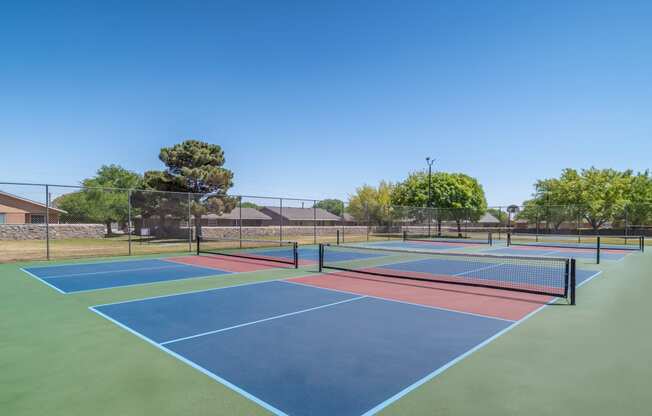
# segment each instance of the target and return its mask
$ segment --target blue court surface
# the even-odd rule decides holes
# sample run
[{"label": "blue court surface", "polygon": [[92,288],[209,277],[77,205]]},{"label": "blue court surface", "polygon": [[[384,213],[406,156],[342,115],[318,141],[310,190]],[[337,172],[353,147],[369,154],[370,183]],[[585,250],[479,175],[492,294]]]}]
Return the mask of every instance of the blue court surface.
[{"label": "blue court surface", "polygon": [[[556,249],[553,247],[529,247],[519,246],[517,247],[506,247],[488,250],[485,251],[494,254],[510,255],[533,256],[559,257],[595,261],[597,256],[596,251],[591,249],[591,251],[582,249],[574,250],[568,249],[562,250]],[[631,252],[625,251],[617,253],[601,251],[600,258],[604,260],[616,261],[621,260]]]},{"label": "blue court surface", "polygon": [[55,266],[33,267],[22,269],[27,273],[62,293],[69,293],[87,291],[109,288],[144,284],[192,278],[226,274],[230,272],[209,268],[192,266],[159,259],[148,259],[97,263],[73,264]]},{"label": "blue court surface", "polygon": [[379,241],[356,243],[347,243],[347,245],[359,245],[362,247],[366,246],[371,247],[383,247],[395,249],[418,250],[425,251],[430,250],[437,251],[461,249],[471,247],[476,247],[479,245],[471,244],[455,244],[443,242],[421,242],[397,240],[393,240],[389,241]]},{"label": "blue court surface", "polygon": [[91,307],[92,310],[278,415],[364,415],[376,413],[514,325],[514,321],[446,310],[336,291],[283,281],[274,281]]}]

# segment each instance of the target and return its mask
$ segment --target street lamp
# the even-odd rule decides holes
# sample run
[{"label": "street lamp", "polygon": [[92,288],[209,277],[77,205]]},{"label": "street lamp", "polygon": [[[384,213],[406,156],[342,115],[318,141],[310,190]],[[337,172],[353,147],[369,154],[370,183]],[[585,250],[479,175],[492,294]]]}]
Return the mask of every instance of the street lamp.
[{"label": "street lamp", "polygon": [[430,157],[426,157],[426,161],[428,165],[428,201],[427,205],[428,209],[428,236],[429,238],[431,235],[432,209],[431,196],[432,193],[431,188],[431,182],[432,166],[436,159],[431,159]]}]

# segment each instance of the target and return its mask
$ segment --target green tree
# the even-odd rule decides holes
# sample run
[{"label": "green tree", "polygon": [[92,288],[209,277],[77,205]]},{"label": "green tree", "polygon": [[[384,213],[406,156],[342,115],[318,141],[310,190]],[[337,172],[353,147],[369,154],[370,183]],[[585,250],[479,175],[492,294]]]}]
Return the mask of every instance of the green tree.
[{"label": "green tree", "polygon": [[432,210],[423,210],[421,215],[428,215],[427,221],[435,220],[440,234],[441,232],[441,223],[446,220],[452,220],[456,223],[458,232],[461,236],[461,226],[464,221],[477,221],[487,209],[487,204],[483,188],[476,179],[461,173],[452,173],[438,172],[431,175],[430,182],[430,201],[428,200],[429,186],[428,174],[424,172],[416,172],[409,175],[405,181],[399,183],[395,186],[391,195],[392,204],[400,206],[422,207],[431,206]]},{"label": "green tree", "polygon": [[[195,220],[196,230],[199,236],[201,232],[201,216],[209,212],[219,214],[232,210],[237,203],[237,199],[227,195],[227,191],[233,184],[233,173],[224,167],[225,162],[224,153],[220,146],[196,140],[187,140],[174,146],[161,148],[159,158],[167,168],[163,171],[150,171],[145,173],[145,183],[148,188],[160,190],[179,192],[185,192],[194,194],[189,202],[176,201],[180,204],[180,210],[184,210],[184,205],[190,204],[190,211]],[[166,208],[166,201],[159,197],[152,208],[158,208],[159,216],[165,217],[167,210],[173,208],[172,204]]]},{"label": "green tree", "polygon": [[58,197],[53,204],[68,212],[62,220],[72,222],[99,222],[105,224],[107,228],[107,236],[112,236],[112,223],[117,222],[123,226],[127,223],[129,207],[129,189],[140,187],[142,183],[142,177],[136,173],[127,170],[117,165],[103,165],[92,178],[85,179],[81,184],[85,187],[80,191]]},{"label": "green tree", "polygon": [[342,216],[344,212],[344,202],[338,199],[325,199],[318,201],[315,205],[315,207],[323,209],[330,213],[331,213],[337,216]]},{"label": "green tree", "polygon": [[391,218],[391,196],[393,185],[385,181],[381,181],[377,188],[369,185],[364,185],[356,189],[356,193],[349,196],[347,211],[356,221],[361,222],[378,225],[388,224]]},{"label": "green tree", "polygon": [[[524,210],[519,214],[519,218],[526,218],[531,221],[534,217],[544,220],[556,229],[565,221],[577,221],[580,217],[585,219],[594,230],[598,230],[608,223],[617,221],[624,216],[625,208],[632,199],[632,183],[634,179],[630,170],[622,172],[612,169],[598,169],[593,167],[579,171],[572,169],[564,169],[559,178],[546,179],[537,181],[533,199],[526,201]],[[641,190],[640,196],[644,199],[645,191]],[[644,182],[644,178],[638,180]]]},{"label": "green tree", "polygon": [[652,220],[652,178],[649,171],[645,171],[629,178],[630,182],[628,188],[627,197],[627,201],[623,220],[626,220],[628,226],[642,226]]}]

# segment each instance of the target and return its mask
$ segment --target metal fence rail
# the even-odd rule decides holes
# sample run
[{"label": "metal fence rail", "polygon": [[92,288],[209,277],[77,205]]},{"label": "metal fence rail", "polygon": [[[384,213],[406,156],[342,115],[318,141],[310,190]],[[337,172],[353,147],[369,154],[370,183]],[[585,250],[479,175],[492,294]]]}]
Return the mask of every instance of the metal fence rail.
[{"label": "metal fence rail", "polygon": [[499,244],[511,232],[541,234],[586,235],[650,235],[652,231],[652,206],[630,205],[596,229],[587,219],[586,208],[577,206],[496,206],[480,212],[465,208],[411,207],[352,202],[339,203],[328,200],[242,195],[209,195],[151,190],[87,187],[64,185],[0,182],[0,262],[88,257],[101,257],[194,252],[197,235],[216,239],[292,240],[304,244],[368,241],[390,238],[405,232],[425,236],[459,238],[484,238],[489,231]]}]

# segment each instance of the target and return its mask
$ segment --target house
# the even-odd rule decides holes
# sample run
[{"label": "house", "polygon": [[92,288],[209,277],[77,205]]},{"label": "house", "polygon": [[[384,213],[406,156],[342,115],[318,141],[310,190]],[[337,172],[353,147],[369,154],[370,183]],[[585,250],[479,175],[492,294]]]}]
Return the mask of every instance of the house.
[{"label": "house", "polygon": [[240,220],[242,220],[242,226],[258,226],[273,225],[272,218],[254,208],[244,207],[240,208],[236,208],[227,213],[217,214],[209,214],[203,215],[201,221],[203,226],[240,226]]},{"label": "house", "polygon": [[294,226],[333,226],[341,224],[341,218],[321,208],[276,207],[265,206],[261,208],[261,212],[272,218],[271,223],[275,225],[280,224]]},{"label": "house", "polygon": [[500,220],[490,213],[486,212],[488,213],[483,214],[474,224],[475,225],[483,227],[495,227],[500,225]]},{"label": "house", "polygon": [[345,212],[342,216],[342,218],[341,218],[344,224],[344,225],[355,226],[353,225],[358,225],[358,222],[353,215],[350,214]]},{"label": "house", "polygon": [[[44,224],[46,217],[46,205],[38,202],[34,201],[15,195],[6,192],[0,191],[0,224]],[[65,214],[67,212],[60,209],[50,207],[48,211],[50,224],[59,224],[59,219],[61,214]]]}]

